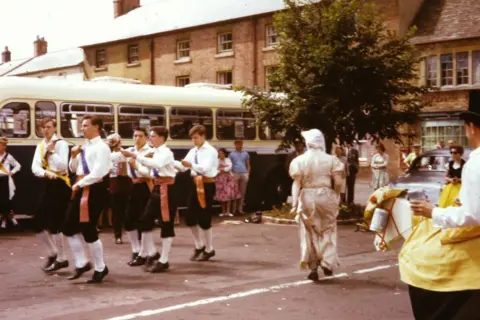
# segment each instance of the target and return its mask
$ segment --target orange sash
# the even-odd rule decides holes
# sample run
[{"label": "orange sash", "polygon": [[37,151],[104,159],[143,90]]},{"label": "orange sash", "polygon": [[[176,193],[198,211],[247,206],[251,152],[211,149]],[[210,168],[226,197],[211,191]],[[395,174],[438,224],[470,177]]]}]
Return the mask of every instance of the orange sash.
[{"label": "orange sash", "polygon": [[148,178],[137,178],[133,179],[133,181],[134,184],[146,183],[148,186],[150,190],[151,193],[153,189],[153,183],[152,179]]},{"label": "orange sash", "polygon": [[194,176],[193,179],[196,186],[197,194],[197,198],[201,208],[206,208],[206,204],[205,193],[204,183],[211,183],[215,182],[215,178],[209,178],[202,176]]},{"label": "orange sash", "polygon": [[174,184],[174,178],[168,177],[161,177],[159,178],[155,178],[154,181],[155,185],[159,185],[160,187],[160,209],[163,223],[164,222],[169,222],[170,220],[169,208],[168,195],[168,186]]},{"label": "orange sash", "polygon": [[[84,186],[82,190],[82,195],[80,201],[80,223],[88,223],[89,221],[89,208],[88,204],[89,196],[90,186]],[[81,179],[86,176],[77,176],[76,183],[81,180]],[[72,200],[74,197],[75,195],[76,194],[72,192]]]}]

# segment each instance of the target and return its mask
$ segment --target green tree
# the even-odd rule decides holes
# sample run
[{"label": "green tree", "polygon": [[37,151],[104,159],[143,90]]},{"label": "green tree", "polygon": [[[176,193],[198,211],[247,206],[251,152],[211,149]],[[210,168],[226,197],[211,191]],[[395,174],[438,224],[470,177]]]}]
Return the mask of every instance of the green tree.
[{"label": "green tree", "polygon": [[325,134],[329,148],[337,138],[342,142],[350,142],[367,137],[374,141],[390,137],[400,142],[399,126],[416,122],[421,106],[421,96],[426,89],[417,86],[417,60],[414,47],[409,41],[414,34],[414,28],[406,36],[399,36],[387,29],[378,8],[370,2],[354,0],[285,0],[286,10],[275,14],[274,25],[281,39],[278,46],[279,63],[269,76],[270,92],[264,92],[258,88],[240,88],[245,94],[244,105],[255,113],[261,122],[275,132],[285,132],[283,146],[288,145],[305,129],[318,128]]}]

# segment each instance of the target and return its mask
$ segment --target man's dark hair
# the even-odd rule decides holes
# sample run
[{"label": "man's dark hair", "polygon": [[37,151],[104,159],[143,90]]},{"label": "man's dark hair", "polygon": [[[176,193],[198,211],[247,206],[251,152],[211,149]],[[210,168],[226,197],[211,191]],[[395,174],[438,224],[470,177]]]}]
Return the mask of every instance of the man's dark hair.
[{"label": "man's dark hair", "polygon": [[87,115],[83,117],[82,121],[85,120],[90,120],[90,121],[93,126],[97,126],[99,132],[102,132],[103,126],[103,121],[101,118],[93,116]]},{"label": "man's dark hair", "polygon": [[146,128],[137,126],[137,127],[134,128],[134,132],[136,131],[143,132],[146,137],[148,134]]},{"label": "man's dark hair", "polygon": [[152,127],[150,130],[156,133],[158,136],[163,137],[164,137],[165,140],[167,140],[169,132],[167,128],[162,126],[157,126],[159,127]]},{"label": "man's dark hair", "polygon": [[471,117],[465,117],[465,122],[468,126],[469,125],[473,124],[475,127],[480,128],[480,115],[479,117],[473,116],[469,116]]}]

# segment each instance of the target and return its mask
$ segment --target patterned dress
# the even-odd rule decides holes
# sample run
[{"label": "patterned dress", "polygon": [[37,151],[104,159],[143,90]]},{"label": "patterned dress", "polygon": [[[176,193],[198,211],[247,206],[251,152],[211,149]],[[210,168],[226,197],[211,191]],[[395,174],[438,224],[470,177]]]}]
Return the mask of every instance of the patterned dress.
[{"label": "patterned dress", "polygon": [[[223,159],[224,160],[219,160],[219,172],[216,178],[216,188],[215,201],[223,202],[240,199],[241,195],[237,185],[231,172],[232,164],[231,160],[227,158]],[[224,170],[224,172],[220,172],[220,168]]]}]

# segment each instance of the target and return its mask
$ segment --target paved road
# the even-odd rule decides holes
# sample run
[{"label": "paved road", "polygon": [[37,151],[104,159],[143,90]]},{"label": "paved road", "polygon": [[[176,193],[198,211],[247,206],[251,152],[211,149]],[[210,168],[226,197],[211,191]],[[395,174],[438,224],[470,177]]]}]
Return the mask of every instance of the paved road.
[{"label": "paved road", "polygon": [[239,225],[217,224],[214,229],[217,255],[213,261],[203,263],[187,261],[192,249],[189,229],[178,228],[171,258],[171,269],[169,273],[152,275],[126,265],[129,254],[129,244],[115,245],[110,234],[102,233],[101,237],[105,245],[106,259],[111,272],[104,284],[87,286],[84,282],[87,277],[73,283],[66,280],[69,271],[54,275],[44,275],[39,268],[45,261],[39,255],[41,248],[32,234],[10,234],[0,236],[0,273],[2,284],[0,295],[0,319],[154,319],[343,319],[412,319],[406,288],[399,280],[395,253],[378,253],[373,251],[372,234],[354,233],[354,228],[349,226],[339,227],[339,250],[343,266],[336,272],[337,278],[323,280],[318,285],[305,280],[306,273],[298,269],[298,236],[296,226],[243,224]]}]

